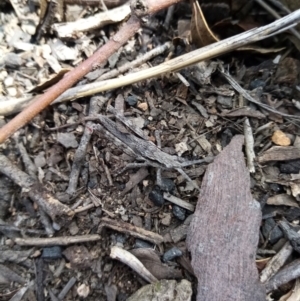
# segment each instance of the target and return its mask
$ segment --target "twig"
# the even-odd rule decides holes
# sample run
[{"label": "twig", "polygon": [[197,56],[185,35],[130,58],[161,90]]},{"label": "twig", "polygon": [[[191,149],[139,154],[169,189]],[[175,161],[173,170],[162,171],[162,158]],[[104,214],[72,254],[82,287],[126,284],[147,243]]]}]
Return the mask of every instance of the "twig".
[{"label": "twig", "polygon": [[52,237],[54,233],[55,232],[53,228],[52,223],[49,217],[43,210],[39,210],[40,214],[40,218],[41,222],[43,225],[45,229],[45,230],[49,237]]},{"label": "twig", "polygon": [[267,0],[270,2],[275,6],[283,11],[287,14],[291,13],[291,10],[289,9],[284,5],[283,4],[283,3],[278,0]]},{"label": "twig", "polygon": [[286,242],[279,252],[274,256],[272,258],[267,264],[263,271],[262,271],[260,276],[260,280],[262,283],[266,283],[284,264],[293,252],[293,248],[289,242]]},{"label": "twig", "polygon": [[[253,29],[238,35],[210,45],[160,65],[147,70],[141,74],[139,72],[132,74],[127,77],[127,82],[120,85],[121,79],[115,79],[102,83],[90,93],[96,93],[119,86],[123,86],[155,76],[166,73],[179,70],[196,63],[202,60],[212,58],[247,44],[255,42],[279,33],[292,27],[300,20],[300,10],[297,10],[291,14],[263,27]],[[119,49],[140,27],[140,21],[135,14],[128,21],[112,39],[102,47],[91,57],[73,70],[66,74],[64,78],[59,83],[52,87],[39,97],[37,101],[30,105],[23,111],[8,123],[0,129],[0,143],[2,143],[16,131],[27,123],[70,87],[99,64],[107,60],[109,56]],[[177,0],[167,0],[163,1],[149,0],[146,7],[144,1],[133,1],[132,6],[136,5],[135,9],[135,13],[140,17],[153,13],[181,1]],[[79,98],[83,96],[80,92]]]},{"label": "twig", "polygon": [[170,202],[175,204],[192,212],[194,212],[195,208],[195,206],[183,200],[168,193],[164,192],[163,197]]},{"label": "twig", "polygon": [[112,23],[116,23],[122,21],[130,15],[130,8],[128,4],[109,10],[101,12],[87,18],[77,20],[73,22],[61,23],[57,23],[52,25],[52,27],[60,38],[71,38],[79,32],[83,32],[88,31],[92,29],[100,28]]},{"label": "twig", "polygon": [[67,245],[79,243],[96,241],[100,239],[102,237],[99,235],[95,234],[93,235],[71,236],[56,237],[48,238],[15,238],[14,241],[17,244],[23,246],[50,246],[61,245],[65,246]]},{"label": "twig", "polygon": [[300,277],[300,259],[297,259],[288,265],[282,268],[277,274],[272,277],[266,285],[266,292],[268,293],[276,289],[282,285],[287,283],[299,277]]},{"label": "twig", "polygon": [[[78,180],[82,165],[84,162],[88,145],[91,138],[92,132],[90,129],[92,125],[92,121],[87,121],[84,132],[81,138],[80,144],[76,150],[69,179],[69,184],[66,192],[71,195],[75,194],[77,186]],[[96,96],[91,98],[90,103],[89,113],[89,117],[92,117],[94,114],[98,114],[101,108],[107,100],[107,99],[103,97]],[[101,102],[98,104],[98,100]]]},{"label": "twig", "polygon": [[[251,102],[254,103],[259,106],[266,110],[276,114],[278,114],[284,117],[287,117],[295,119],[299,119],[300,117],[298,116],[291,115],[280,112],[267,105],[260,102],[255,99],[244,89],[234,80],[232,76],[220,68],[219,69],[222,74],[232,86],[235,90],[239,92],[244,97]],[[300,14],[300,9],[299,12]]]},{"label": "twig", "polygon": [[90,204],[82,207],[80,207],[74,210],[75,213],[80,213],[84,211],[88,210],[95,207],[95,206],[94,204]]},{"label": "twig", "polygon": [[163,27],[167,30],[169,29],[170,23],[173,17],[174,12],[175,8],[175,6],[173,5],[168,8],[166,16],[164,22]]},{"label": "twig", "polygon": [[[255,0],[258,4],[271,14],[271,15],[277,19],[280,19],[281,17],[275,10],[264,1],[262,0]],[[298,31],[294,28],[289,29],[289,30],[294,36],[300,40],[300,35]]]},{"label": "twig", "polygon": [[96,81],[105,80],[116,77],[120,74],[124,73],[127,71],[148,61],[154,57],[159,55],[163,53],[167,50],[171,48],[172,44],[171,42],[167,42],[164,44],[159,46],[144,54],[140,57],[133,61],[125,64],[100,76]]},{"label": "twig", "polygon": [[58,296],[59,301],[60,300],[63,300],[72,287],[75,285],[76,281],[77,281],[75,277],[72,277],[65,286],[62,290]]},{"label": "twig", "polygon": [[44,291],[44,282],[45,278],[44,269],[44,263],[43,258],[37,258],[35,261],[35,269],[36,287],[36,291],[37,301],[43,301],[45,300]]},{"label": "twig", "polygon": [[30,158],[25,147],[24,146],[22,142],[18,143],[18,147],[22,158],[23,164],[24,162],[25,169],[30,176],[35,179],[36,179],[37,169],[35,165]]},{"label": "twig", "polygon": [[59,278],[63,271],[65,267],[66,263],[65,259],[63,257],[60,261],[60,262],[58,266],[53,273],[53,277],[55,278]]},{"label": "twig", "polygon": [[128,192],[139,183],[145,179],[149,174],[148,169],[144,168],[140,168],[139,170],[134,173],[130,174],[129,177],[130,177],[128,182],[125,185],[125,189],[120,192],[120,195],[123,196],[127,194],[127,192]]},{"label": "twig", "polygon": [[[159,55],[171,48],[172,44],[171,42],[166,42],[166,43],[155,48],[133,61],[125,64],[100,76],[96,81],[105,80],[116,77],[120,74],[124,73],[127,71],[148,61],[154,57]],[[6,97],[0,98],[0,115],[7,116],[19,112],[32,102],[36,100],[38,96],[27,95],[21,98],[17,98]],[[63,98],[61,101],[65,101]]]},{"label": "twig", "polygon": [[130,224],[120,221],[113,220],[106,217],[105,217],[101,219],[101,222],[99,226],[98,232],[101,232],[103,227],[107,227],[114,230],[122,233],[126,233],[131,235],[134,237],[144,240],[149,241],[155,244],[159,244],[163,242],[163,238],[162,236],[158,234]]},{"label": "twig", "polygon": [[21,187],[28,190],[28,194],[30,198],[36,202],[40,206],[42,210],[50,216],[53,221],[55,220],[57,216],[71,216],[75,213],[67,206],[58,201],[51,193],[47,191],[39,184],[32,178],[24,172],[19,169],[4,155],[0,154],[0,173],[2,173],[8,177]]},{"label": "twig", "polygon": [[[236,49],[242,46],[264,39],[281,31],[281,25],[287,30],[286,26],[294,26],[294,24],[290,25],[287,25],[300,20],[300,10],[298,10],[293,13],[281,19],[262,27],[253,29],[243,33],[198,49],[173,59],[154,67],[127,75],[122,78],[112,79],[101,82],[97,82],[74,88],[68,90],[55,100],[55,103],[83,97],[97,93],[121,87],[164,74],[177,71],[204,60],[207,60]],[[290,22],[287,21],[291,18]]]},{"label": "twig", "polygon": [[31,94],[27,94],[22,97],[18,98],[14,98],[6,96],[7,97],[1,97],[0,100],[0,115],[2,116],[6,116],[17,113],[24,109],[29,105],[35,101],[38,97],[36,96],[33,97]]},{"label": "twig", "polygon": [[109,169],[105,163],[103,159],[104,158],[100,158],[98,159],[101,165],[104,170],[106,177],[108,181],[109,186],[113,187],[111,186],[113,186],[113,182]]},{"label": "twig", "polygon": [[110,257],[114,259],[116,259],[120,261],[128,266],[136,272],[144,279],[148,282],[151,283],[159,281],[145,268],[145,267],[140,260],[137,259],[134,255],[127,251],[119,247],[115,246],[114,245],[111,249]]},{"label": "twig", "polygon": [[254,140],[251,126],[248,118],[246,116],[244,123],[244,127],[245,145],[246,152],[248,167],[250,173],[254,173],[255,171],[254,161],[255,157],[254,146]]}]

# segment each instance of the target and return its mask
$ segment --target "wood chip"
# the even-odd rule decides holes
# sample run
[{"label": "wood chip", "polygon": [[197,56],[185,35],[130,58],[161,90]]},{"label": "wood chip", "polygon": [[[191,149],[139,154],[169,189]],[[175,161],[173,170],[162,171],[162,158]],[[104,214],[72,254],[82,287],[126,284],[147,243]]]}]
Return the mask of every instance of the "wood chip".
[{"label": "wood chip", "polygon": [[299,207],[298,203],[296,201],[292,196],[285,194],[277,194],[279,195],[275,195],[269,198],[268,197],[267,204],[270,205],[281,205],[295,207]]},{"label": "wood chip", "polygon": [[262,155],[258,157],[258,161],[259,163],[263,163],[273,161],[282,161],[298,159],[300,158],[300,150],[298,147],[290,146],[282,147],[284,146],[274,146],[268,150],[263,153]]},{"label": "wood chip", "polygon": [[283,146],[289,146],[291,143],[291,141],[289,137],[287,137],[285,133],[280,130],[277,130],[273,133],[272,138],[272,142],[276,144],[276,145]]}]

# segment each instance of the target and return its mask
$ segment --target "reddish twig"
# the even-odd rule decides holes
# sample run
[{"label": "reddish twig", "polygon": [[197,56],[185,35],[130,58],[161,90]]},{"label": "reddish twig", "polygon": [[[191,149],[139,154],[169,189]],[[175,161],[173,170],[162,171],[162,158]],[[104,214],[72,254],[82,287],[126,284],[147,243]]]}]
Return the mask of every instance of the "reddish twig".
[{"label": "reddish twig", "polygon": [[0,143],[2,143],[15,132],[30,121],[34,117],[42,111],[67,89],[71,87],[89,72],[104,62],[134,35],[141,26],[140,17],[154,13],[169,6],[181,1],[183,0],[133,0],[131,6],[133,13],[132,15],[125,25],[115,34],[113,38],[97,51],[88,59],[68,73],[55,85],[53,86],[9,122],[0,129]]}]

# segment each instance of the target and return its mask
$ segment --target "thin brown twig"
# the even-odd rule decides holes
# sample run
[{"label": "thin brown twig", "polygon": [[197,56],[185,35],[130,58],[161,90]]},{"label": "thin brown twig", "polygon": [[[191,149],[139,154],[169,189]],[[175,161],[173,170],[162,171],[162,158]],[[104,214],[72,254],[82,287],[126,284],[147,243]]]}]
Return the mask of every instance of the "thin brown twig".
[{"label": "thin brown twig", "polygon": [[101,238],[100,235],[94,234],[90,234],[92,235],[71,236],[56,237],[46,238],[15,238],[14,242],[18,245],[25,246],[45,246],[64,245],[75,244],[79,243],[95,241],[99,240]]}]

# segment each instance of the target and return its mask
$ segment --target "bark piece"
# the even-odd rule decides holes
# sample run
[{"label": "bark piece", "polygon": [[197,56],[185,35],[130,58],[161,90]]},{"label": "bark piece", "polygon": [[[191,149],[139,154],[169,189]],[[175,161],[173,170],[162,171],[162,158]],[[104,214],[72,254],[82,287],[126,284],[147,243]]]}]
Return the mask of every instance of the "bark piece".
[{"label": "bark piece", "polygon": [[239,135],[234,137],[231,142],[208,167],[202,183],[202,187],[195,213],[188,233],[187,244],[192,256],[192,265],[198,280],[198,288],[197,301],[214,300],[248,301],[257,300],[265,300],[265,291],[263,286],[259,283],[258,272],[255,265],[255,257],[259,234],[259,228],[261,220],[261,211],[259,205],[252,197],[250,191],[250,178],[244,162],[244,157],[241,149],[245,137]]},{"label": "bark piece", "polygon": [[274,146],[268,150],[263,153],[262,155],[258,157],[258,161],[259,163],[263,163],[271,161],[282,161],[298,159],[300,158],[300,150],[298,147],[292,146],[285,146],[287,147],[281,146]]}]

